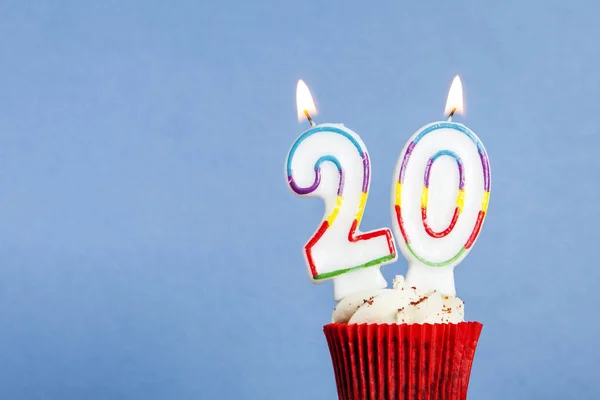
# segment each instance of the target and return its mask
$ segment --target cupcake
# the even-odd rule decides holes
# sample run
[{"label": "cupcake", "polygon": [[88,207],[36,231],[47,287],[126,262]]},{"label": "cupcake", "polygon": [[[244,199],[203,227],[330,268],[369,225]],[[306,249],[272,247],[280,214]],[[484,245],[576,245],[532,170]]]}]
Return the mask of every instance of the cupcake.
[{"label": "cupcake", "polygon": [[464,322],[464,303],[456,296],[443,295],[435,290],[426,291],[406,285],[402,276],[396,276],[392,289],[381,289],[365,291],[347,296],[338,303],[334,310],[331,323],[325,326],[324,330],[331,354],[339,398],[344,400],[379,399],[423,399],[450,400],[466,398],[471,368],[482,324],[475,322]]},{"label": "cupcake", "polygon": [[[358,135],[341,124],[315,124],[309,113],[316,111],[310,92],[302,80],[297,83],[298,119],[306,117],[312,125],[293,144],[286,160],[285,177],[292,192],[301,197],[321,197],[325,204],[325,213],[315,233],[304,246],[304,256],[309,277],[314,284],[333,280],[334,299],[339,302],[333,313],[332,323],[324,327],[333,363],[339,396],[343,400],[381,399],[452,400],[466,398],[471,368],[482,325],[476,322],[464,322],[464,304],[456,295],[453,270],[468,254],[476,241],[487,213],[491,181],[489,158],[480,139],[467,126],[451,121],[456,112],[462,111],[462,85],[457,75],[452,84],[446,105],[447,119],[425,125],[410,137],[401,152],[394,170],[391,195],[391,212],[394,234],[387,227],[368,232],[360,231],[360,224],[366,205],[370,184],[371,162],[365,145]],[[408,264],[406,281],[400,276],[395,279],[392,289],[388,289],[379,267],[396,261],[397,255],[394,236]]]}]

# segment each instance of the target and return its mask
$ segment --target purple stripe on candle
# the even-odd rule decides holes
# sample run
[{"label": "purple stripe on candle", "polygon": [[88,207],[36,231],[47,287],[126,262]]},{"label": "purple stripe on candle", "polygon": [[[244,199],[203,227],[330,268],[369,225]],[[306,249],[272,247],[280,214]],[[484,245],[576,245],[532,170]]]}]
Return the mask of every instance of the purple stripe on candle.
[{"label": "purple stripe on candle", "polygon": [[367,152],[366,151],[362,154],[363,168],[363,177],[362,192],[364,193],[368,193],[370,174],[370,162],[369,157]]},{"label": "purple stripe on candle", "polygon": [[339,182],[337,194],[339,196],[341,196],[343,192],[344,184],[344,175],[343,170],[339,170]]},{"label": "purple stripe on candle", "polygon": [[298,148],[305,139],[315,134],[323,132],[329,132],[341,135],[353,144],[362,160],[363,164],[363,175],[362,190],[365,194],[369,189],[370,171],[370,163],[368,154],[356,135],[347,129],[333,126],[318,126],[310,129],[300,136],[293,145],[287,159],[287,169],[288,183],[292,191],[300,195],[306,195],[315,191],[319,185],[321,180],[321,172],[320,167],[323,162],[327,161],[331,162],[337,167],[339,175],[339,183],[337,191],[337,195],[342,196],[345,182],[345,176],[341,165],[338,159],[334,156],[329,154],[322,156],[316,161],[314,166],[315,176],[314,182],[309,187],[302,187],[295,182],[293,178],[292,162],[295,153]]},{"label": "purple stripe on candle", "polygon": [[490,176],[489,161],[487,157],[487,154],[481,151],[480,156],[482,164],[484,179],[484,190],[488,192],[490,191]]},{"label": "purple stripe on candle", "polygon": [[303,195],[309,194],[316,190],[320,183],[321,177],[320,173],[320,169],[315,170],[315,177],[314,181],[312,185],[308,187],[302,187],[296,184],[292,176],[288,176],[288,182],[291,188],[294,192],[298,194]]},{"label": "purple stripe on candle", "polygon": [[464,182],[463,165],[462,160],[455,152],[448,150],[441,150],[428,159],[425,170],[424,177],[424,186],[428,189],[429,184],[431,169],[432,166],[435,161],[442,156],[449,156],[455,160],[458,168],[459,178],[459,182],[458,186],[460,190],[464,189]]},{"label": "purple stripe on candle", "polygon": [[413,141],[408,146],[401,165],[400,172],[399,180],[401,184],[403,183],[404,179],[404,175],[406,170],[406,166],[409,158],[414,148],[416,143]]},{"label": "purple stripe on candle", "polygon": [[461,161],[459,160],[461,159],[457,159],[457,163],[459,175],[459,190],[463,190],[464,188],[464,181],[463,166]]},{"label": "purple stripe on candle", "polygon": [[434,158],[432,157],[427,161],[424,177],[424,185],[427,189],[429,185],[430,170],[433,163]]},{"label": "purple stripe on candle", "polygon": [[[288,176],[288,182],[292,190],[296,193],[300,195],[304,195],[312,193],[316,190],[320,183],[321,177],[321,173],[320,168],[315,170],[315,179],[312,185],[307,187],[302,187],[297,184],[294,180],[292,176]],[[338,196],[342,195],[344,186],[344,174],[342,170],[339,170],[339,183],[337,193]]]}]

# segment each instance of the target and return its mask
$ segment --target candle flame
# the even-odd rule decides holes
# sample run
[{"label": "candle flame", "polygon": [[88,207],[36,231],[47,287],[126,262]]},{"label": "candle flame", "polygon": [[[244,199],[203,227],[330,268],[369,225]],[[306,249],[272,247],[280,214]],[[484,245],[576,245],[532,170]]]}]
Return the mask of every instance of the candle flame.
[{"label": "candle flame", "polygon": [[297,102],[298,120],[301,121],[306,118],[308,118],[306,114],[313,115],[317,113],[316,107],[312,96],[308,87],[303,80],[300,79],[297,84],[296,98]]},{"label": "candle flame", "polygon": [[464,113],[463,91],[462,84],[460,78],[457,74],[453,80],[450,88],[444,112],[446,115],[450,114],[453,110],[457,113]]}]

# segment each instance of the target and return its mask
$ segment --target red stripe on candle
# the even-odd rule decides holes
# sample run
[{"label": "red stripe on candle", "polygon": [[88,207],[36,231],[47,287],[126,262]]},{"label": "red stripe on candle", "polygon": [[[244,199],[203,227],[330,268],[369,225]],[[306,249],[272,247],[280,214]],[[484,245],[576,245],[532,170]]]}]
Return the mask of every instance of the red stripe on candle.
[{"label": "red stripe on candle", "polygon": [[476,239],[480,231],[484,217],[485,217],[485,212],[483,211],[479,211],[475,226],[471,234],[471,235],[465,245],[465,249],[469,249],[472,246]]},{"label": "red stripe on candle", "polygon": [[395,209],[397,221],[402,235],[404,240],[406,243],[410,243],[410,241],[405,231],[402,217],[401,213],[401,209],[399,205],[395,205]]},{"label": "red stripe on candle", "polygon": [[454,228],[459,216],[460,212],[458,207],[456,207],[451,221],[448,227],[444,231],[438,232],[433,231],[426,221],[427,217],[427,212],[426,208],[421,208],[422,214],[422,220],[424,227],[426,231],[431,237],[438,238],[442,238],[448,235]]},{"label": "red stripe on candle", "polygon": [[388,249],[391,255],[392,254],[396,254],[395,244],[391,230],[386,229],[386,237],[388,245]]},{"label": "red stripe on candle", "polygon": [[305,252],[312,276],[314,277],[318,275],[318,271],[316,269],[312,255],[312,248],[320,239],[329,226],[329,225],[326,219],[321,225],[317,231],[305,246]]},{"label": "red stripe on candle", "polygon": [[395,245],[393,240],[393,236],[390,229],[383,229],[375,231],[355,235],[358,224],[358,221],[355,219],[350,229],[348,236],[348,240],[351,242],[357,242],[362,240],[366,240],[377,237],[385,236],[387,242],[389,254],[396,254]]}]

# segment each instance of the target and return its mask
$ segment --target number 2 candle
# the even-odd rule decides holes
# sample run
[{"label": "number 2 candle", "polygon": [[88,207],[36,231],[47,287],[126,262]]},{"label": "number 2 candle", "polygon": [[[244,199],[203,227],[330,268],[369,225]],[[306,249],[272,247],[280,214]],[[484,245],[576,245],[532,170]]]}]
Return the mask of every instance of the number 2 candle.
[{"label": "number 2 candle", "polygon": [[409,286],[415,286],[425,290],[434,289],[448,295],[455,295],[454,269],[470,251],[478,236],[487,212],[491,181],[489,160],[485,149],[479,138],[466,126],[451,121],[455,112],[461,112],[463,107],[461,80],[456,76],[451,86],[445,111],[450,113],[447,121],[435,122],[424,126],[411,136],[401,152],[394,173],[392,192],[392,219],[401,250],[409,264],[406,281]]},{"label": "number 2 candle", "polygon": [[391,231],[386,228],[364,233],[360,232],[359,227],[368,197],[371,164],[367,150],[359,135],[340,124],[314,124],[310,115],[316,111],[311,94],[304,82],[300,80],[297,87],[297,101],[299,121],[306,117],[312,127],[299,136],[292,146],[287,158],[285,172],[289,187],[296,194],[303,197],[321,197],[325,204],[325,214],[315,233],[303,248],[309,276],[315,284],[333,278],[335,300],[339,300],[348,295],[359,291],[386,287],[387,283],[379,270],[380,266],[395,261],[397,256]]}]

